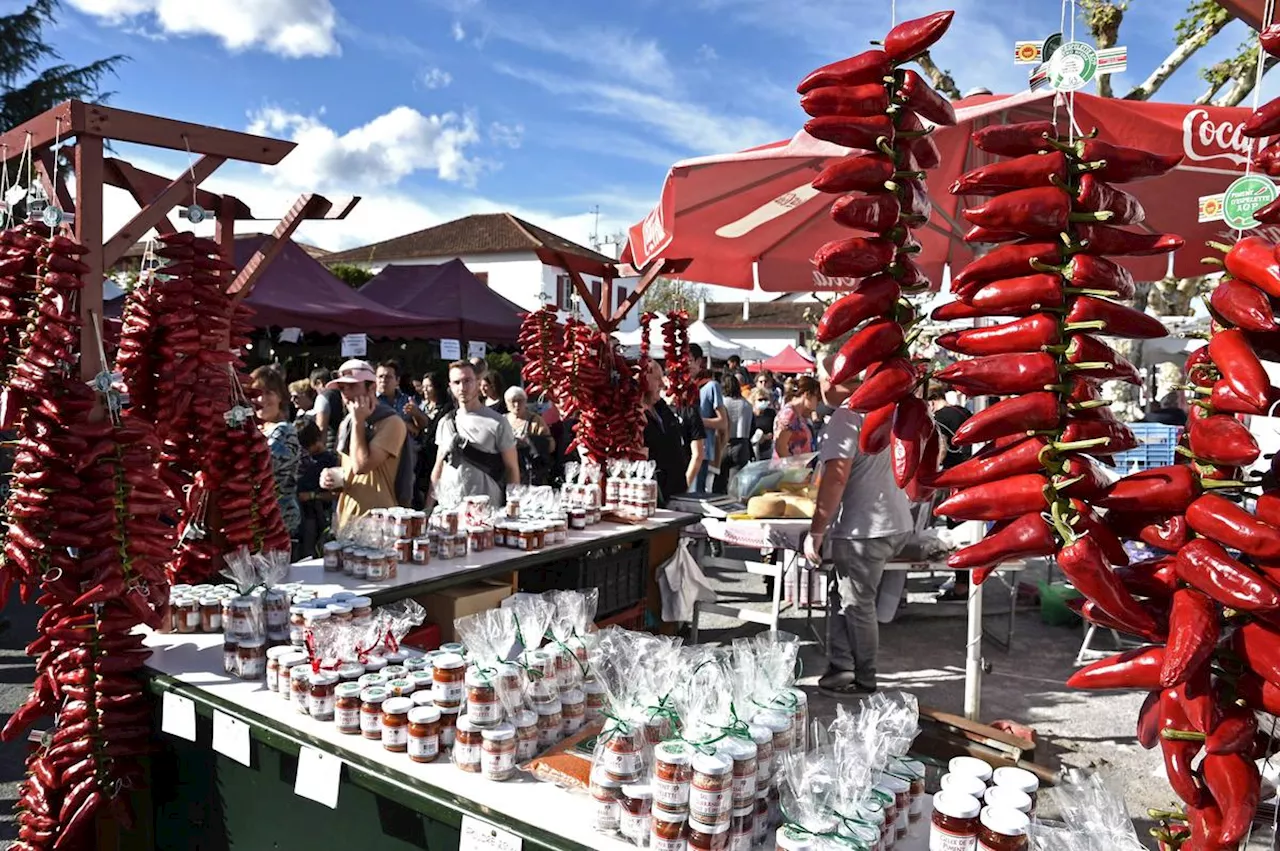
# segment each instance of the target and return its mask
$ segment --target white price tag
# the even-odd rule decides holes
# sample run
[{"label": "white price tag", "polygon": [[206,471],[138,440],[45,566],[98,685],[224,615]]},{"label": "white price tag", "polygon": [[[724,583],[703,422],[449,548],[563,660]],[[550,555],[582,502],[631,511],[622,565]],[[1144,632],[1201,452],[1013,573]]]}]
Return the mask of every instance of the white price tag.
[{"label": "white price tag", "polygon": [[367,335],[362,333],[344,335],[341,340],[341,356],[344,358],[361,358],[365,356],[367,352]]},{"label": "white price tag", "polygon": [[459,851],[521,851],[523,842],[521,838],[491,824],[464,814],[461,822]]},{"label": "white price tag", "polygon": [[218,710],[213,711],[213,725],[212,746],[214,750],[246,766],[251,767],[249,726],[243,722]]},{"label": "white price tag", "polygon": [[457,360],[461,358],[461,345],[459,340],[455,339],[440,339],[440,347],[441,359],[447,361]]},{"label": "white price tag", "polygon": [[294,791],[296,795],[318,802],[333,809],[337,806],[342,763],[340,758],[304,745],[300,750]]},{"label": "white price tag", "polygon": [[167,691],[162,694],[162,731],[193,742],[196,741],[196,722],[194,704],[191,699]]},{"label": "white price tag", "polygon": [[487,353],[487,344],[483,342],[470,341],[468,345],[468,358],[484,358]]}]

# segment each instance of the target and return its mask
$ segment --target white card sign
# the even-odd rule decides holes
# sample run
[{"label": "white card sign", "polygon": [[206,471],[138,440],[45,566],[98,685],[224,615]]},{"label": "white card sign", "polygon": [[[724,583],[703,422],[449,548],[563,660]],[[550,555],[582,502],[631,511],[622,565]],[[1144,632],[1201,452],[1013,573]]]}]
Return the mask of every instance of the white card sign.
[{"label": "white card sign", "polygon": [[342,763],[340,758],[307,746],[302,746],[300,750],[294,791],[297,795],[317,802],[336,810],[338,800]]},{"label": "white card sign", "polygon": [[455,339],[442,339],[440,343],[441,360],[451,361],[461,359],[461,345],[459,340]]},{"label": "white card sign", "polygon": [[367,335],[362,333],[343,335],[341,342],[341,356],[344,358],[361,358],[365,356],[367,352]]},{"label": "white card sign", "polygon": [[162,731],[189,741],[196,742],[196,724],[194,704],[191,699],[167,691],[162,694]]},{"label": "white card sign", "polygon": [[212,746],[214,750],[246,766],[251,767],[249,726],[243,722],[221,711],[213,710],[213,727]]},{"label": "white card sign", "polygon": [[301,340],[302,334],[302,329],[294,327],[282,328],[278,338],[278,342],[291,343],[297,343]]},{"label": "white card sign", "polygon": [[511,833],[474,817],[464,814],[461,822],[459,851],[522,851],[522,839]]},{"label": "white card sign", "polygon": [[468,343],[468,358],[484,358],[487,353],[487,344],[484,342],[475,342],[473,341]]}]

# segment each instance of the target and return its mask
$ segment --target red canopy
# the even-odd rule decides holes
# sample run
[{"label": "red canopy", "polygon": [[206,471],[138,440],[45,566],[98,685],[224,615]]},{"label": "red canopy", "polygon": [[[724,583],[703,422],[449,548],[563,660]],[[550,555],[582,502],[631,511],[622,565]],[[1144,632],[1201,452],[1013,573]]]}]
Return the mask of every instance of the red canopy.
[{"label": "red canopy", "polygon": [[[852,151],[801,133],[788,140],[737,153],[686,160],[674,166],[666,178],[658,207],[631,229],[622,260],[642,268],[657,258],[693,258],[681,277],[695,281],[745,289],[758,285],[768,291],[805,291],[845,287],[849,281],[821,277],[809,262],[813,251],[828,240],[848,236],[850,231],[834,224],[827,213],[832,197],[813,190],[809,181],[828,164]],[[1105,139],[1162,153],[1181,152],[1187,158],[1177,169],[1163,177],[1124,186],[1142,200],[1147,210],[1145,229],[1180,234],[1188,246],[1176,256],[1174,274],[1185,276],[1200,274],[1204,240],[1223,236],[1224,225],[1197,223],[1198,197],[1222,191],[1244,169],[1248,140],[1238,134],[1249,109],[1139,102],[1075,94],[1075,123],[1085,131],[1097,127]],[[933,136],[943,157],[941,166],[930,173],[929,184],[936,206],[929,224],[915,232],[924,249],[916,260],[937,284],[946,264],[964,265],[973,255],[959,237],[968,229],[958,215],[961,202],[946,191],[960,174],[982,161],[970,141],[972,131],[989,123],[1010,123],[1054,116],[1055,94],[1044,91],[1000,96],[978,96],[957,102],[957,126],[938,129]],[[1164,256],[1134,259],[1126,264],[1142,280],[1164,277],[1168,260]],[[1066,121],[1065,101],[1058,100],[1057,118]]]},{"label": "red canopy", "polygon": [[529,312],[490,289],[473,274],[459,258],[437,265],[389,265],[362,287],[359,294],[387,307],[428,316],[447,324],[448,330],[440,332],[442,337],[488,342],[496,344],[515,344],[523,314]]},{"label": "red canopy", "polygon": [[789,345],[778,354],[761,362],[752,364],[747,367],[753,373],[766,369],[779,374],[790,374],[811,372],[815,367],[815,363],[800,353],[794,346]]}]

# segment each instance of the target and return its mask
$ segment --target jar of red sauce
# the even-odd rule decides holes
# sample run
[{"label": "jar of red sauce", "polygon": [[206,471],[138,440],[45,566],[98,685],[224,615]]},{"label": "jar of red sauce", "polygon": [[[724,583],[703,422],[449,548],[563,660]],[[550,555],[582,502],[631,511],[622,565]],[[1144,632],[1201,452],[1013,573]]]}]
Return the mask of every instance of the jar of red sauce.
[{"label": "jar of red sauce", "polygon": [[989,806],[981,811],[977,839],[977,851],[1025,851],[1029,846],[1029,831],[1030,821],[1027,815],[1014,809],[995,806]]},{"label": "jar of red sauce", "polygon": [[653,755],[654,767],[652,786],[655,805],[660,805],[674,811],[682,811],[687,810],[693,773],[691,748],[683,742],[677,741],[663,742],[655,747]]},{"label": "jar of red sauce", "polygon": [[594,769],[591,777],[590,790],[594,803],[593,830],[603,833],[613,833],[619,830],[621,821],[620,806],[622,784],[612,779],[606,774]]},{"label": "jar of red sauce", "polygon": [[418,705],[409,711],[408,754],[412,762],[423,763],[435,762],[439,754],[440,748],[441,713],[436,707]]},{"label": "jar of red sauce", "polygon": [[453,749],[453,761],[459,769],[473,773],[481,773],[483,736],[480,728],[476,726],[464,715],[456,719]]},{"label": "jar of red sauce", "polygon": [[638,845],[646,845],[649,836],[653,798],[652,788],[646,784],[628,784],[623,786],[620,802],[620,833]]},{"label": "jar of red sauce", "polygon": [[719,822],[711,823],[702,821],[695,815],[691,813],[689,820],[687,832],[688,851],[727,851],[729,838],[730,823],[728,819]]},{"label": "jar of red sauce", "polygon": [[686,851],[687,847],[685,833],[688,815],[686,809],[673,810],[655,803],[651,811],[649,844],[652,851]]},{"label": "jar of red sauce", "polygon": [[951,791],[945,791],[934,794],[929,847],[938,851],[974,851],[979,829],[980,802],[974,797]]}]

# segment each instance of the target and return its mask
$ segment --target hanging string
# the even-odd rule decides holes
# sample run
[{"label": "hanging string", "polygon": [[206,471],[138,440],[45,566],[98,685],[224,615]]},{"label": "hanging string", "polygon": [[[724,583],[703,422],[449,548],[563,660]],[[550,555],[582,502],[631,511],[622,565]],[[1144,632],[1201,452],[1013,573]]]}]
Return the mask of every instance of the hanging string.
[{"label": "hanging string", "polygon": [[[58,167],[58,152],[60,141],[61,117],[57,117],[55,125],[55,136],[53,145],[51,149],[52,173],[45,175],[56,191]],[[55,234],[57,225],[51,223],[49,227],[51,237]],[[57,201],[54,197],[50,202]],[[104,357],[103,363],[105,367],[106,362]]]},{"label": "hanging string", "polygon": [[183,133],[182,137],[188,160],[188,169],[192,192],[192,206],[197,206],[197,183],[193,165],[193,155],[189,145],[189,140],[187,134]]},{"label": "hanging string", "polygon": [[3,171],[0,175],[0,226],[7,226],[11,218],[10,207],[7,199],[10,186],[10,178],[8,150],[8,145],[4,144],[0,146],[0,158],[3,162]]},{"label": "hanging string", "polygon": [[[1067,12],[1069,0],[1061,0],[1061,8],[1059,34],[1065,33],[1066,29]],[[1055,92],[1053,99],[1053,107],[1052,120],[1056,128],[1060,104],[1060,96]],[[1043,64],[1047,66],[1049,62],[1049,57],[1043,57],[1044,61]]]},{"label": "hanging string", "polygon": [[[1074,143],[1077,129],[1075,114],[1075,97],[1076,93],[1073,89],[1068,95],[1068,143]],[[1070,0],[1070,41],[1074,42],[1076,38],[1076,24],[1079,12],[1076,6],[1076,0]]]},{"label": "hanging string", "polygon": [[[1262,49],[1260,37],[1257,46],[1257,60],[1255,74],[1255,80],[1252,95],[1252,111],[1256,112],[1259,105],[1263,78],[1266,70],[1266,52]],[[1263,140],[1255,138],[1249,138],[1245,164],[1244,176],[1248,176],[1252,173],[1253,161],[1256,148]],[[1262,20],[1264,25],[1272,20],[1275,7],[1275,0],[1265,0]],[[1243,237],[1243,229],[1236,229],[1236,235],[1238,239]]]},{"label": "hanging string", "polygon": [[891,0],[891,28],[896,26],[897,21],[896,4],[896,0]]}]

